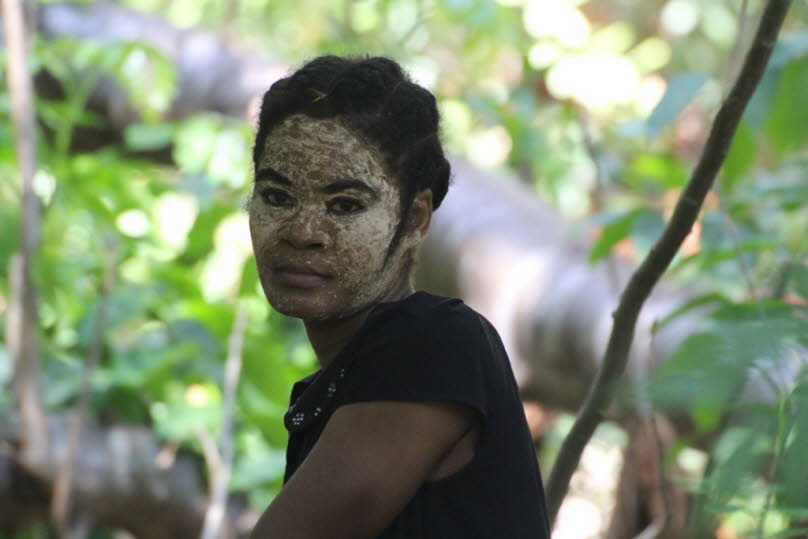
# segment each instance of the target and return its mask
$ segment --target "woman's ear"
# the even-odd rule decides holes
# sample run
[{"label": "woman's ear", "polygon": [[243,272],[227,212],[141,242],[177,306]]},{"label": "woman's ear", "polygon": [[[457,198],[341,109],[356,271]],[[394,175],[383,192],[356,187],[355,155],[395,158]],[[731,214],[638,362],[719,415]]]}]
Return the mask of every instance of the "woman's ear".
[{"label": "woman's ear", "polygon": [[431,223],[432,210],[432,193],[431,189],[424,189],[416,194],[413,200],[411,207],[409,229],[416,234],[419,240],[426,236]]}]

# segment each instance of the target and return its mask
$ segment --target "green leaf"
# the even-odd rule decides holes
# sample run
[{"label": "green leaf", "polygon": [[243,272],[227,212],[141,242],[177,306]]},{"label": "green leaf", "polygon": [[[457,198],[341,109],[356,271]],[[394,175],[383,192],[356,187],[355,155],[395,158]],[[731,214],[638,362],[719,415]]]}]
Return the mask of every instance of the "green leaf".
[{"label": "green leaf", "polygon": [[42,398],[47,409],[53,409],[67,406],[69,401],[73,399],[79,392],[83,362],[83,358],[59,352],[52,356],[45,356],[42,384],[48,390],[42,392]]},{"label": "green leaf", "polygon": [[160,282],[160,287],[164,289],[163,297],[170,295],[187,299],[201,299],[201,292],[198,279],[184,266],[179,264],[165,264],[153,268],[153,277]]},{"label": "green leaf", "polygon": [[[191,315],[196,314],[196,318],[185,318],[173,321],[170,326],[172,331],[181,342],[192,343],[197,346],[198,354],[198,358],[213,361],[218,357],[220,357],[223,344],[211,330],[208,325],[201,323],[201,318],[200,314],[206,305],[201,301],[195,301],[190,303],[202,307]],[[220,331],[224,333],[222,336],[226,335],[226,328],[220,328]],[[216,308],[211,306],[208,310],[212,310]]]},{"label": "green leaf", "polygon": [[234,467],[233,474],[230,484],[230,489],[241,490],[251,490],[282,477],[284,473],[285,461],[285,453],[280,450],[266,449],[258,454],[246,456],[237,460]]},{"label": "green leaf", "polygon": [[173,134],[173,126],[166,124],[146,124],[142,123],[127,126],[124,133],[124,140],[127,148],[134,151],[147,151],[160,149],[169,146],[172,140]]},{"label": "green leaf", "polygon": [[8,264],[11,256],[18,248],[20,240],[20,224],[19,205],[13,205],[0,204],[0,245],[0,275],[4,275],[8,267]]},{"label": "green leaf", "polygon": [[723,339],[718,333],[702,333],[690,337],[684,341],[670,359],[655,374],[651,383],[651,395],[658,405],[666,409],[693,410],[702,419],[713,410],[718,410],[724,405],[740,384],[744,376],[743,371],[733,367]]},{"label": "green leaf", "polygon": [[770,118],[766,125],[766,131],[778,151],[783,154],[798,148],[808,139],[808,107],[805,107],[805,97],[808,86],[808,55],[788,64],[781,74],[774,97]]},{"label": "green leaf", "polygon": [[[806,322],[796,317],[787,317],[783,315],[779,318],[775,318],[771,312],[765,319],[731,320],[722,321],[716,325],[722,336],[733,363],[740,365],[750,364],[755,361],[762,358],[774,358],[781,357],[787,347],[797,343],[805,337],[805,330]],[[726,313],[726,308],[721,311]]]},{"label": "green leaf", "polygon": [[215,229],[225,216],[231,214],[233,210],[232,206],[220,204],[217,204],[199,213],[189,234],[185,250],[181,256],[181,261],[186,264],[191,264],[205,257],[213,248],[213,238]]},{"label": "green leaf", "polygon": [[139,386],[133,387],[113,386],[98,397],[95,407],[100,412],[108,414],[113,410],[116,416],[128,422],[144,424],[148,421],[149,417],[148,404]]},{"label": "green leaf", "polygon": [[[149,307],[153,298],[151,289],[145,286],[131,285],[120,285],[107,300],[106,330],[110,331],[133,319],[143,316]],[[85,311],[83,316],[78,325],[79,343],[83,346],[89,346],[100,307],[100,299],[96,299]]]},{"label": "green leaf", "polygon": [[258,428],[261,432],[272,445],[278,447],[283,447],[287,444],[288,435],[283,422],[283,418],[288,406],[273,401],[251,380],[245,377],[239,386],[238,399],[239,408],[251,424]]},{"label": "green leaf", "polygon": [[688,178],[688,170],[679,158],[673,155],[662,155],[639,153],[632,159],[628,172],[629,185],[648,188],[647,183],[654,184],[653,187],[657,189],[656,185],[666,188],[678,188],[684,186]]},{"label": "green leaf", "polygon": [[727,305],[728,299],[723,295],[716,292],[701,295],[689,300],[679,307],[667,315],[654,325],[657,332],[686,313],[697,308],[714,305]]},{"label": "green leaf", "polygon": [[808,527],[800,527],[786,530],[779,532],[774,535],[770,536],[770,539],[804,539],[808,534]]},{"label": "green leaf", "polygon": [[668,81],[668,86],[665,94],[646,121],[645,131],[648,138],[655,138],[666,127],[672,123],[675,119],[709,79],[705,73],[687,72],[673,77]]},{"label": "green leaf", "polygon": [[285,355],[282,343],[274,342],[261,337],[248,334],[245,338],[243,354],[243,374],[244,380],[249,380],[270,401],[284,408],[284,412],[289,403],[289,397],[292,386],[297,379],[298,371],[283,360]]},{"label": "green leaf", "polygon": [[173,152],[173,159],[182,170],[193,173],[207,170],[212,154],[216,147],[219,134],[222,129],[222,121],[214,115],[195,115],[180,123],[175,133]]},{"label": "green leaf", "polygon": [[243,129],[225,128],[218,133],[206,168],[210,176],[214,181],[223,183],[237,189],[245,186],[250,176],[251,164],[251,152],[250,145],[252,137],[251,133]]},{"label": "green leaf", "polygon": [[769,63],[771,68],[779,69],[785,66],[794,59],[805,56],[808,52],[808,30],[802,29],[795,29],[781,36],[776,44]]},{"label": "green leaf", "polygon": [[614,245],[629,235],[632,229],[632,223],[646,210],[638,209],[629,212],[614,219],[604,227],[600,236],[591,250],[589,256],[590,262],[594,262],[608,255]]},{"label": "green leaf", "polygon": [[168,406],[163,403],[155,403],[151,408],[151,415],[155,430],[163,438],[179,441],[189,441],[196,440],[198,429],[204,429],[210,432],[216,432],[220,420],[221,408],[217,405],[209,405],[197,407],[181,403]]},{"label": "green leaf", "polygon": [[631,225],[631,238],[635,246],[642,252],[649,250],[662,234],[665,227],[665,223],[661,215],[655,212],[643,210],[633,221]]},{"label": "green leaf", "polygon": [[[805,322],[786,317],[772,318],[762,319],[726,319],[708,322],[712,326],[711,331],[694,335],[685,340],[671,357],[655,374],[651,383],[651,393],[657,403],[664,408],[689,410],[695,421],[710,429],[714,426],[715,414],[725,412],[726,405],[745,383],[748,371],[758,360],[785,357],[786,349],[801,341],[801,334],[805,333]],[[728,314],[725,308],[723,314]]]},{"label": "green leaf", "polygon": [[715,268],[722,263],[733,260],[736,265],[739,248],[747,256],[751,256],[755,254],[770,251],[777,246],[777,239],[768,235],[767,237],[755,237],[742,241],[736,246],[730,246],[718,248],[703,249],[696,254],[682,259],[674,263],[670,271],[672,273],[679,271],[683,268],[690,265],[695,265],[702,271]]},{"label": "green leaf", "polygon": [[758,189],[750,190],[750,195],[760,198],[755,198],[754,202],[760,203],[762,197],[769,197],[775,200],[782,209],[786,211],[791,211],[800,210],[803,206],[805,200],[808,200],[808,183],[804,182],[801,176],[798,181],[794,182],[789,185],[785,183],[785,178],[781,178],[777,185],[757,185]]},{"label": "green leaf", "polygon": [[173,63],[155,48],[137,42],[116,44],[105,48],[105,61],[111,74],[126,91],[131,103],[145,120],[154,122],[169,109],[176,91],[176,74]]},{"label": "green leaf", "polygon": [[255,261],[252,256],[245,261],[241,277],[239,293],[240,296],[249,296],[255,294],[259,282],[259,278]]},{"label": "green leaf", "polygon": [[805,465],[805,450],[808,446],[808,378],[804,373],[800,381],[791,393],[790,401],[792,411],[790,425],[790,432],[786,441],[787,445],[779,472],[779,483],[782,489],[778,497],[778,502],[787,507],[801,507],[808,510],[808,469]]},{"label": "green leaf", "polygon": [[749,169],[755,161],[756,153],[756,143],[755,138],[747,122],[743,119],[739,125],[731,145],[729,152],[723,165],[723,179],[722,183],[728,190],[732,190],[737,182]]},{"label": "green leaf", "polygon": [[801,265],[796,265],[791,268],[789,275],[790,288],[796,293],[804,299],[808,301],[808,268]]},{"label": "green leaf", "polygon": [[711,474],[706,480],[706,487],[710,493],[709,499],[712,504],[720,505],[727,504],[745,488],[752,487],[757,468],[771,446],[767,432],[772,429],[766,425],[758,418],[753,425],[728,428],[720,437],[713,452],[714,459],[716,463]]}]

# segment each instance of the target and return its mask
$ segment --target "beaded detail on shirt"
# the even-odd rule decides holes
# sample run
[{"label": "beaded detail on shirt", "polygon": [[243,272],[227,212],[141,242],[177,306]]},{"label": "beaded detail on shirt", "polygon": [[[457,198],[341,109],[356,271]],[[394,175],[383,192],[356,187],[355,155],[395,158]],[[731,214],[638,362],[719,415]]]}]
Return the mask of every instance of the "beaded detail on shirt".
[{"label": "beaded detail on shirt", "polygon": [[345,368],[341,367],[333,371],[322,371],[310,384],[290,407],[284,416],[284,424],[288,431],[298,431],[303,430],[322,417],[326,409],[332,404],[339,387],[344,381],[346,372]]}]

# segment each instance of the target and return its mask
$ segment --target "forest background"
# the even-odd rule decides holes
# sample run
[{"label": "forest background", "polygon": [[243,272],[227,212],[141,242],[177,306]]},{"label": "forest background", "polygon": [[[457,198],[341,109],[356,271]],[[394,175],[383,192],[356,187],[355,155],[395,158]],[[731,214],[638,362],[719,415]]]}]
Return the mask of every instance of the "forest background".
[{"label": "forest background", "polygon": [[[37,341],[35,378],[14,364],[21,288],[18,279],[24,206],[5,70],[0,100],[0,309],[5,339],[0,346],[0,534],[10,537],[148,537],[242,536],[281,486],[286,435],[282,420],[292,382],[317,368],[300,323],[272,312],[259,289],[242,205],[252,182],[250,155],[257,94],[293,66],[320,53],[392,55],[439,98],[445,144],[454,157],[455,184],[422,255],[418,287],[460,296],[495,322],[508,346],[546,476],[600,361],[619,290],[664,226],[702,148],[714,114],[739,68],[764,2],[735,0],[630,2],[625,0],[395,0],[266,2],[258,0],[128,0],[115,4],[42,2],[28,6],[34,27],[29,66],[35,78],[38,131],[34,186],[41,213],[41,238],[32,254],[38,316],[27,332]],[[557,522],[555,537],[800,537],[808,534],[808,355],[808,181],[808,1],[794,2],[765,76],[741,122],[728,158],[697,222],[639,323],[629,369],[617,402],[587,449]],[[22,459],[19,447],[32,424],[22,405],[26,395],[41,403],[47,434],[46,454]]]}]

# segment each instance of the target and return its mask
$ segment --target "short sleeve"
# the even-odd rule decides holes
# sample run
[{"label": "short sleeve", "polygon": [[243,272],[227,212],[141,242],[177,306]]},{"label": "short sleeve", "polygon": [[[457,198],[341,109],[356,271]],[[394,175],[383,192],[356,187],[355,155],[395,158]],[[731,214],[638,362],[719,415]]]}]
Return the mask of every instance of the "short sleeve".
[{"label": "short sleeve", "polygon": [[426,317],[411,313],[401,313],[370,328],[346,375],[346,381],[339,404],[373,401],[448,401],[466,405],[478,412],[484,426],[488,415],[484,379],[484,355],[478,347],[479,335],[474,335],[474,320],[459,320],[456,313],[450,311],[439,316]]}]

